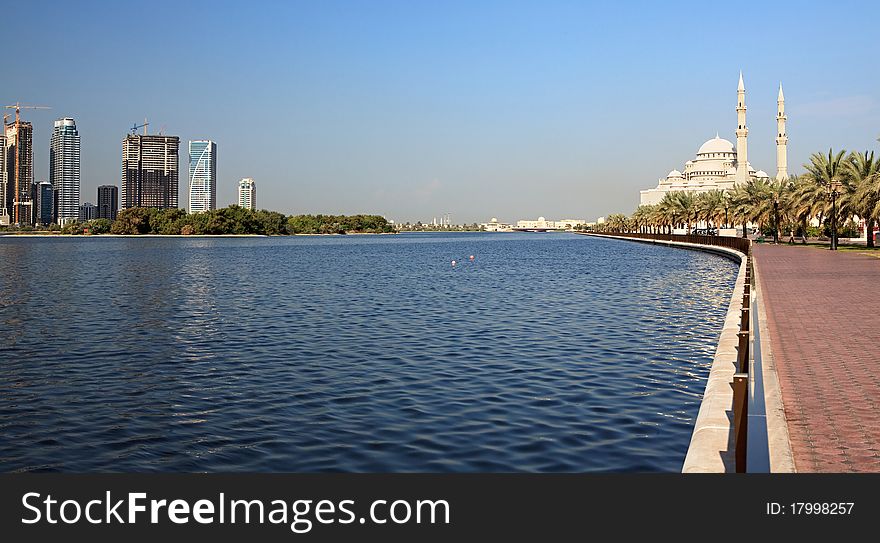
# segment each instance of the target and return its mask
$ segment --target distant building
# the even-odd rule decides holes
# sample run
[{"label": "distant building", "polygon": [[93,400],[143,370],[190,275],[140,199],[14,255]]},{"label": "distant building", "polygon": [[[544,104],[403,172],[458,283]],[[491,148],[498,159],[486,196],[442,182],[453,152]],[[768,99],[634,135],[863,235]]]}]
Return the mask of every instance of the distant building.
[{"label": "distant building", "polygon": [[544,217],[539,217],[536,221],[528,220],[519,220],[516,225],[515,229],[534,230],[572,230],[579,226],[587,223],[587,219],[566,219],[554,221],[545,219]]},{"label": "distant building", "polygon": [[33,216],[32,221],[34,225],[50,225],[54,220],[54,193],[53,186],[50,182],[42,181],[43,182],[33,184],[32,187]]},{"label": "distant building", "polygon": [[147,207],[163,209],[178,207],[179,174],[179,138],[175,136],[128,134],[123,141],[122,175],[121,196],[123,209],[135,207]]},{"label": "distant building", "polygon": [[482,223],[481,226],[485,231],[490,232],[508,232],[513,230],[513,226],[509,224],[500,222],[497,218],[493,217],[488,223]]},{"label": "distant building", "polygon": [[6,139],[5,130],[0,135],[0,225],[10,225],[10,211],[7,206],[7,183],[8,179],[7,172],[7,166]]},{"label": "distant building", "polygon": [[62,225],[78,220],[80,199],[80,139],[74,118],[64,118],[55,120],[50,146],[49,180],[57,192],[57,208],[55,212],[57,222]]},{"label": "distant building", "polygon": [[32,138],[33,130],[30,122],[16,120],[11,123],[5,124],[7,176],[6,207],[10,217],[10,224],[16,224],[27,225],[32,223],[33,214],[31,196],[31,186],[33,182],[33,153]]},{"label": "distant building", "polygon": [[216,209],[216,186],[217,182],[216,159],[217,146],[215,142],[208,140],[189,141],[189,213],[196,213]]},{"label": "distant building", "polygon": [[242,178],[239,183],[239,191],[238,205],[243,208],[254,210],[256,209],[256,182],[251,178]]},{"label": "distant building", "polygon": [[97,212],[98,207],[91,203],[87,202],[80,205],[79,210],[78,220],[81,222],[86,222],[98,218]]},{"label": "distant building", "polygon": [[572,230],[582,225],[587,225],[588,223],[587,219],[561,219],[554,222],[557,229]]},{"label": "distant building", "polygon": [[97,214],[98,218],[103,218],[115,220],[117,216],[118,206],[118,187],[114,185],[102,185],[97,188]]},{"label": "distant building", "polygon": [[555,229],[554,221],[548,221],[543,217],[538,217],[537,221],[533,220],[518,220],[516,226],[517,229],[545,229],[543,230],[551,229]]}]

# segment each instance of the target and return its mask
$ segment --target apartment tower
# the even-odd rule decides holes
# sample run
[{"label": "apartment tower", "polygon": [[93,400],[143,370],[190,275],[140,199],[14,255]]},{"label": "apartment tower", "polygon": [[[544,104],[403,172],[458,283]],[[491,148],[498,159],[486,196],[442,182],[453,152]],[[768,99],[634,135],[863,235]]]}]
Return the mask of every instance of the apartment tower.
[{"label": "apartment tower", "polygon": [[179,172],[179,136],[128,134],[123,141],[122,166],[122,208],[145,207],[164,209],[178,207]]},{"label": "apartment tower", "polygon": [[252,210],[256,210],[256,186],[255,181],[251,178],[242,178],[239,183],[239,192],[238,205],[243,208]]},{"label": "apartment tower", "polygon": [[98,218],[103,218],[111,220],[115,220],[117,216],[118,204],[118,187],[114,185],[102,185],[97,188],[97,212]]},{"label": "apartment tower", "polygon": [[62,118],[55,120],[50,145],[49,179],[57,194],[57,208],[54,214],[58,223],[62,226],[78,220],[79,215],[80,197],[80,139],[74,118]]},{"label": "apartment tower", "polygon": [[208,140],[189,141],[189,213],[196,213],[216,209],[216,188],[217,184],[216,155],[217,147],[215,142]]}]

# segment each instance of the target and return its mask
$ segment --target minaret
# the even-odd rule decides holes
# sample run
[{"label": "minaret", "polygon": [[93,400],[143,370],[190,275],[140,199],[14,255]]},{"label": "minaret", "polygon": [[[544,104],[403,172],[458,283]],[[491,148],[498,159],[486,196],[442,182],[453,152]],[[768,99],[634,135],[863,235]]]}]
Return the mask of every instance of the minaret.
[{"label": "minaret", "polygon": [[740,72],[738,87],[737,91],[738,99],[737,111],[738,127],[736,131],[737,141],[737,169],[735,181],[735,185],[744,184],[749,180],[747,149],[747,140],[748,130],[746,124],[746,116],[745,93],[742,72]]},{"label": "minaret", "polygon": [[777,148],[777,172],[776,179],[780,181],[788,180],[787,163],[787,147],[786,118],[784,107],[784,98],[782,84],[780,83],[778,96],[777,131],[777,136],[776,140]]}]

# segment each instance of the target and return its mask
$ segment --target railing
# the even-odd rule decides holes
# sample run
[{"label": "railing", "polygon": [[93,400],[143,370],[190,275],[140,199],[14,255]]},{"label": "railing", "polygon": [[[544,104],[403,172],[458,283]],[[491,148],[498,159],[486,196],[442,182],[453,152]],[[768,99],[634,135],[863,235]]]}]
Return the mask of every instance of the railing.
[{"label": "railing", "polygon": [[731,384],[733,391],[733,439],[735,450],[735,471],[739,473],[748,472],[769,472],[769,455],[763,385],[763,378],[757,296],[753,257],[749,239],[740,237],[634,233],[601,232],[600,235],[650,240],[679,242],[722,247],[733,249],[745,255],[745,273],[740,311],[740,321],[735,369]]},{"label": "railing", "polygon": [[[735,416],[739,409],[741,418],[745,420],[739,428],[741,445],[738,441],[737,451],[742,457],[742,463],[738,465],[738,472],[770,473],[770,458],[763,375],[762,344],[760,326],[761,320],[759,310],[761,306],[759,298],[761,294],[757,287],[753,258],[750,250],[747,257],[746,276],[743,304],[744,320],[749,338],[745,353],[738,353],[738,363],[746,362],[745,371],[739,370],[748,377],[747,400],[734,405]],[[740,453],[739,448],[746,449]]]},{"label": "railing", "polygon": [[750,345],[752,341],[750,321],[753,279],[753,264],[751,252],[747,250],[744,286],[741,310],[740,330],[738,336],[736,371],[733,377],[733,406],[734,420],[733,431],[734,435],[736,472],[741,473],[747,471],[748,415],[749,398]]},{"label": "railing", "polygon": [[705,245],[725,247],[734,249],[744,254],[749,254],[750,240],[746,238],[727,236],[713,236],[651,233],[630,233],[608,232],[596,232],[603,235],[666,241],[672,241]]}]

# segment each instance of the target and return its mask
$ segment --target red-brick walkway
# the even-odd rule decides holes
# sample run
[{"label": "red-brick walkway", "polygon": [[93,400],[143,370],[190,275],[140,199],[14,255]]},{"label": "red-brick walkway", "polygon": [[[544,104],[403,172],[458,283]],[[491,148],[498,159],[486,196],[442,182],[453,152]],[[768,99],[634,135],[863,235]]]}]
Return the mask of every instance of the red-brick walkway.
[{"label": "red-brick walkway", "polygon": [[880,258],[816,248],[765,245],[757,244],[753,250],[757,274],[762,285],[772,351],[776,364],[797,472],[880,472]]}]

